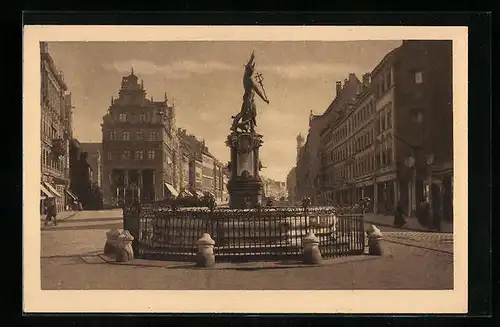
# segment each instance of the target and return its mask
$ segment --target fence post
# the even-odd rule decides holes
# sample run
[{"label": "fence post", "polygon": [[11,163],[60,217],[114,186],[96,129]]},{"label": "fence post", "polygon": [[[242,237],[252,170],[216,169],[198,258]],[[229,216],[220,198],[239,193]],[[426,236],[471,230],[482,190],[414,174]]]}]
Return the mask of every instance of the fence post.
[{"label": "fence post", "polygon": [[311,231],[302,241],[304,250],[303,255],[303,262],[307,264],[317,264],[321,263],[322,259],[320,250],[319,249],[319,238],[316,236]]},{"label": "fence post", "polygon": [[123,230],[128,230],[132,237],[133,237],[132,242],[132,246],[134,253],[137,253],[138,249],[140,223],[141,204],[135,204],[125,210],[124,209],[123,220]]},{"label": "fence post", "polygon": [[198,249],[196,259],[196,263],[198,267],[211,267],[215,265],[215,256],[213,251],[215,242],[207,232],[196,242]]},{"label": "fence post", "polygon": [[305,225],[306,233],[310,232],[309,231],[309,226],[307,216],[308,212],[308,208],[311,204],[311,199],[308,197],[304,197],[302,201],[302,206],[304,210]]}]

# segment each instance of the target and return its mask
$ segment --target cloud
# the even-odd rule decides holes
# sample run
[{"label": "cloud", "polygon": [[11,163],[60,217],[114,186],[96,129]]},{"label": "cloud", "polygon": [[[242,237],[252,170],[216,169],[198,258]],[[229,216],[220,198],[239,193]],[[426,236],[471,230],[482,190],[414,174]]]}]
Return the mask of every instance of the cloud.
[{"label": "cloud", "polygon": [[330,76],[335,75],[346,76],[350,73],[363,71],[363,67],[356,65],[345,63],[322,63],[300,62],[299,63],[289,64],[264,65],[260,68],[263,72],[268,71],[279,75],[285,78],[293,79],[304,78],[316,78],[324,76]]},{"label": "cloud", "polygon": [[114,70],[123,73],[130,72],[132,66],[136,72],[142,75],[164,75],[168,78],[177,79],[187,78],[194,74],[209,74],[218,71],[223,71],[234,70],[236,67],[221,62],[213,61],[205,62],[189,61],[191,60],[178,61],[163,65],[154,63],[155,62],[140,60],[129,60],[125,61],[121,61],[102,64],[103,68],[107,70]]}]

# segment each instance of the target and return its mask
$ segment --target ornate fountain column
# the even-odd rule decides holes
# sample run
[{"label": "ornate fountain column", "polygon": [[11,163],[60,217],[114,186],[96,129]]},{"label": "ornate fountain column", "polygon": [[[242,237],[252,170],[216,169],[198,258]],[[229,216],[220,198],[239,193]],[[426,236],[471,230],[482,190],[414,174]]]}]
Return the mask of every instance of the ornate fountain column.
[{"label": "ornate fountain column", "polygon": [[230,147],[231,153],[231,178],[228,182],[227,186],[230,197],[229,206],[232,208],[247,208],[247,200],[252,208],[262,204],[262,183],[259,177],[259,147],[263,144],[262,135],[252,132],[233,131],[227,138],[226,145]]}]

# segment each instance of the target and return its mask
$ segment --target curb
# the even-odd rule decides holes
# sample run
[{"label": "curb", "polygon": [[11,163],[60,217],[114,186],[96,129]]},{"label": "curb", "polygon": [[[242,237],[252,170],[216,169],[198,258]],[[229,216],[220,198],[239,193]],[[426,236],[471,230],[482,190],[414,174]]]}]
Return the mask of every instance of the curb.
[{"label": "curb", "polygon": [[[57,220],[58,222],[66,220],[75,216],[78,212],[79,211],[76,211],[71,214],[63,218],[58,218]],[[44,227],[47,227],[43,225],[43,223],[45,220],[45,218],[41,218],[40,222],[41,224],[41,229],[44,229]]]},{"label": "curb", "polygon": [[379,259],[384,256],[380,256],[360,255],[349,257],[329,259],[324,259],[321,264],[311,265],[298,262],[290,263],[289,264],[280,262],[260,262],[234,263],[220,262],[212,267],[197,267],[195,263],[191,262],[178,262],[154,260],[137,259],[127,262],[117,262],[112,258],[102,255],[98,256],[108,264],[137,267],[152,268],[179,269],[208,270],[235,270],[248,271],[271,270],[281,269],[322,267],[329,266],[334,266],[349,263],[356,262]]}]

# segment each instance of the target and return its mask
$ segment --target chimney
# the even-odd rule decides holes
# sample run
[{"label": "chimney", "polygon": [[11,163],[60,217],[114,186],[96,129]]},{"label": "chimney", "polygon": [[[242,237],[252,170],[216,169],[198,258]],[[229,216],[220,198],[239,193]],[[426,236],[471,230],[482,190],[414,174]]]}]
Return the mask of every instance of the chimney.
[{"label": "chimney", "polygon": [[370,83],[370,73],[366,73],[362,75],[362,83],[366,86],[368,86]]},{"label": "chimney", "polygon": [[343,87],[345,88],[347,85],[348,81],[347,77],[345,80],[344,78],[344,83]]},{"label": "chimney", "polygon": [[342,85],[341,81],[337,81],[336,84],[336,96],[340,96],[341,91],[342,89]]}]

